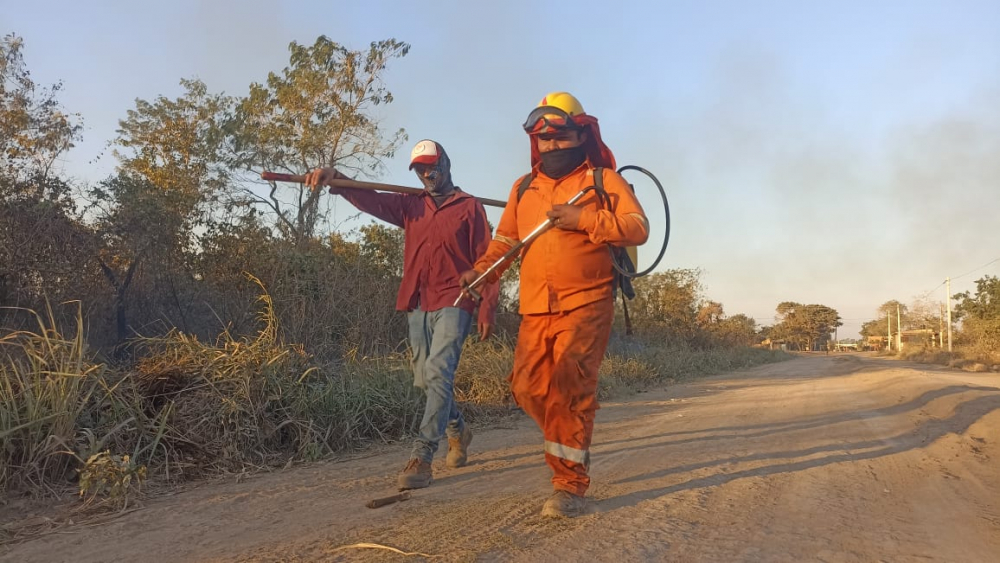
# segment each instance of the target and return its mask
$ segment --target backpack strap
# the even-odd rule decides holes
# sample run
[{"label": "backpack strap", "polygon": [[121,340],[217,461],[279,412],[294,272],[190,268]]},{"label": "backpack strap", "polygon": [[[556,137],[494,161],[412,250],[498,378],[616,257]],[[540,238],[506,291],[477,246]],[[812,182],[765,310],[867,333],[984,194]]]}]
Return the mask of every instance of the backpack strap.
[{"label": "backpack strap", "polygon": [[[623,295],[623,307],[625,302],[625,298],[634,299],[635,293],[631,278],[623,275],[617,271],[613,271],[612,287],[615,294],[620,287]],[[624,270],[631,273],[635,272],[636,268],[627,252],[626,248],[608,244],[613,260]],[[598,167],[594,169],[594,186],[603,207],[612,211],[610,199],[604,189],[603,174],[603,168]],[[627,333],[631,335],[631,324],[627,317],[627,306],[625,310]]]},{"label": "backpack strap", "polygon": [[534,178],[533,174],[529,173],[521,177],[518,188],[517,196],[517,200],[519,203],[524,194],[530,186],[530,185]]},{"label": "backpack strap", "polygon": [[[599,200],[600,198],[603,204],[606,200],[606,194],[604,190],[603,173],[603,168],[601,167],[593,168],[594,186],[599,195]],[[519,202],[522,198],[524,194],[529,188],[534,178],[533,172],[520,177],[517,195],[517,201]]]},{"label": "backpack strap", "polygon": [[595,192],[597,195],[601,207],[611,210],[610,207],[610,200],[604,188],[603,175],[603,167],[597,167],[593,169],[593,177]]}]

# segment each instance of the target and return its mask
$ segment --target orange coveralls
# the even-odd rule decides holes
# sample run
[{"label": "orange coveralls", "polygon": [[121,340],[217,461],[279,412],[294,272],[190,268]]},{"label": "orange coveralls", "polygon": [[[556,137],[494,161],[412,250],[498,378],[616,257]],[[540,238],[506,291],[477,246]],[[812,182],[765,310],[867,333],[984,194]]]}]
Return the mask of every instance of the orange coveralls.
[{"label": "orange coveralls", "polygon": [[[598,371],[608,344],[614,313],[612,286],[613,270],[606,242],[625,247],[643,244],[648,236],[648,222],[629,185],[615,170],[604,168],[603,181],[611,210],[604,209],[593,190],[576,205],[583,208],[576,231],[553,228],[533,241],[523,253],[520,274],[520,312],[522,316],[510,385],[516,401],[543,431],[546,462],[553,471],[553,488],[582,496],[591,482],[587,472],[597,399]],[[553,205],[564,203],[584,188],[595,185],[590,161],[557,181],[545,176],[536,166],[532,183],[518,202],[518,181],[513,187],[494,238],[484,255],[475,264],[476,271],[484,271],[543,221]],[[489,281],[498,280],[503,269],[496,270]]]}]

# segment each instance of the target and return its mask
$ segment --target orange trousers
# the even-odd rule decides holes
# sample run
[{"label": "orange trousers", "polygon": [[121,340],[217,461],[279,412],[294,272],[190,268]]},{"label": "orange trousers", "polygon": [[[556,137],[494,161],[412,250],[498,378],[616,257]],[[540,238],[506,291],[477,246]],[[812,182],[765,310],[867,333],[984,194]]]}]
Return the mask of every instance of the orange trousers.
[{"label": "orange trousers", "polygon": [[608,298],[565,312],[524,315],[520,326],[513,371],[510,377],[511,390],[518,405],[533,418],[543,432],[545,443],[545,459],[553,473],[552,481],[554,488],[583,496],[589,485],[589,454],[596,411],[599,407],[597,399],[598,372],[609,341],[614,312],[614,299]]}]

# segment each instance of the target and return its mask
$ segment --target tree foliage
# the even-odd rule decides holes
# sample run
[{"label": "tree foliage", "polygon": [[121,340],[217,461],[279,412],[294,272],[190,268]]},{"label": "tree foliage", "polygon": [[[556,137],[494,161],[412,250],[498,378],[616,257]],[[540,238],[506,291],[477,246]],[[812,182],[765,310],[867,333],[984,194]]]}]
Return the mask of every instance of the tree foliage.
[{"label": "tree foliage", "polygon": [[722,319],[715,328],[714,331],[719,337],[730,344],[744,346],[751,346],[759,344],[763,339],[759,332],[756,321],[752,318],[744,314],[737,314]]},{"label": "tree foliage", "polygon": [[658,272],[635,280],[636,297],[629,305],[634,323],[637,327],[645,327],[661,329],[673,336],[685,338],[693,338],[699,330],[698,313],[701,307],[702,287],[700,280],[700,271],[696,269],[673,269],[662,272]]},{"label": "tree foliage", "polygon": [[4,37],[0,43],[0,199],[7,201],[18,199],[29,199],[34,201],[64,197],[66,183],[52,180],[54,166],[59,156],[72,147],[80,138],[82,123],[80,116],[66,113],[57,98],[63,84],[57,83],[47,88],[39,87],[31,78],[23,58],[23,39],[12,34]]},{"label": "tree foliage", "polygon": [[917,298],[912,304],[907,305],[897,300],[889,300],[878,307],[876,311],[877,318],[864,322],[861,327],[860,332],[863,337],[887,337],[890,326],[893,334],[900,330],[912,330],[916,329],[937,331],[941,327],[942,321],[941,311],[942,305],[925,298]]},{"label": "tree foliage", "polygon": [[890,323],[894,334],[897,330],[897,313],[898,311],[900,321],[906,327],[906,320],[909,309],[906,305],[897,300],[890,300],[880,305],[876,310],[877,318],[863,323],[860,332],[863,337],[887,337]]},{"label": "tree foliage", "polygon": [[169,215],[174,230],[190,229],[207,210],[202,206],[217,201],[219,194],[229,186],[231,173],[223,162],[224,125],[234,102],[228,97],[209,93],[205,84],[198,80],[180,80],[185,93],[174,100],[161,96],[152,102],[136,99],[136,105],[119,124],[115,155],[119,160],[119,175],[142,181],[152,192],[147,194],[137,194],[129,190],[111,193],[120,205],[134,205],[138,203],[133,197],[137,195],[149,201],[156,199],[164,214]]},{"label": "tree foliage", "polygon": [[1000,278],[993,276],[986,276],[976,281],[976,291],[958,293],[954,297],[958,302],[955,308],[955,316],[962,321],[961,338],[984,351],[994,354],[1000,351]]},{"label": "tree foliage", "polygon": [[42,88],[32,80],[23,57],[23,39],[11,33],[0,40],[0,306],[38,307],[45,296],[60,300],[74,297],[77,285],[88,279],[87,261],[92,254],[94,244],[91,229],[77,220],[69,183],[58,176],[57,159],[79,139],[82,128],[80,116],[66,113],[57,97],[62,87],[61,83]]},{"label": "tree foliage", "polygon": [[954,311],[957,320],[966,320],[975,319],[979,320],[1000,319],[1000,278],[993,276],[986,276],[976,281],[976,289],[975,293],[967,291],[953,295],[958,302]]},{"label": "tree foliage", "polygon": [[776,308],[778,323],[772,328],[772,337],[785,339],[797,344],[800,349],[808,350],[831,339],[834,329],[842,325],[839,313],[834,309],[824,305],[814,304],[805,305],[793,302],[782,302]]},{"label": "tree foliage", "polygon": [[[350,175],[378,176],[382,171],[382,159],[392,157],[406,137],[403,129],[387,134],[381,127],[375,109],[394,100],[381,77],[392,59],[405,56],[410,46],[393,38],[372,43],[367,51],[352,51],[322,35],[310,47],[291,42],[289,66],[280,73],[270,73],[265,83],[252,83],[248,96],[239,100],[231,130],[234,167],[257,172],[268,170],[301,174],[318,167],[336,166]],[[319,204],[322,192],[312,192],[303,186],[278,188],[273,182],[266,198],[251,194],[255,201],[267,205],[278,217],[279,227],[286,236],[296,241],[313,236],[321,213]]]},{"label": "tree foliage", "polygon": [[917,299],[907,308],[904,316],[902,322],[904,330],[917,329],[927,329],[937,331],[940,327],[942,322],[941,311],[941,304],[929,300],[925,298]]},{"label": "tree foliage", "polygon": [[[177,329],[198,338],[252,333],[257,325],[259,287],[248,281],[248,273],[263,283],[272,297],[284,336],[330,362],[341,361],[347,355],[398,350],[407,330],[394,306],[403,260],[403,231],[373,222],[353,232],[334,232],[318,237],[325,215],[321,194],[300,186],[251,184],[249,178],[266,169],[296,173],[331,164],[354,176],[378,177],[407,135],[382,125],[380,110],[394,100],[383,79],[390,62],[407,54],[409,45],[391,38],[355,52],[323,36],[310,45],[291,44],[288,66],[252,86],[244,97],[216,94],[200,80],[181,80],[179,95],[139,99],[121,120],[112,146],[118,165],[113,175],[93,185],[81,187],[62,175],[57,159],[80,138],[81,118],[65,111],[57,99],[61,84],[41,89],[32,81],[22,57],[23,41],[11,34],[0,46],[0,304],[44,309],[46,300],[82,300],[91,345],[104,351],[128,351],[127,341],[138,334],[153,336]],[[721,303],[704,300],[698,270],[672,270],[635,281],[638,297],[629,304],[636,327],[669,340],[701,345],[752,343],[759,338],[754,320],[744,315],[727,316]],[[509,331],[516,331],[516,316],[503,314],[516,308],[517,267],[505,273],[501,321]]]}]

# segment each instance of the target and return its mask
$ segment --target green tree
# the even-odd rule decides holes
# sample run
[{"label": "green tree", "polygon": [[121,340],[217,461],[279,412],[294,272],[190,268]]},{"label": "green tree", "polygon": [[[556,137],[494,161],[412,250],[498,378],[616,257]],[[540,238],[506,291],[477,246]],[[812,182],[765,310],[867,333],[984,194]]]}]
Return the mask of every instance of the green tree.
[{"label": "green tree", "polygon": [[95,269],[88,261],[92,255],[93,236],[90,228],[80,222],[71,196],[72,186],[58,175],[56,164],[59,157],[79,139],[82,127],[80,116],[66,112],[57,97],[61,89],[61,82],[44,89],[32,80],[23,57],[24,42],[20,37],[12,34],[0,39],[0,306],[42,307],[45,296],[56,302],[76,298],[79,287],[88,282]]},{"label": "green tree", "polygon": [[708,300],[700,305],[697,315],[697,322],[703,327],[707,327],[719,323],[725,316],[723,305],[719,302]]},{"label": "green tree", "polygon": [[673,336],[691,339],[699,334],[698,313],[701,305],[702,287],[700,280],[700,271],[696,269],[675,269],[660,272],[635,280],[636,298],[628,304],[635,327],[664,329]]},{"label": "green tree", "polygon": [[770,325],[764,325],[766,326],[761,326],[757,332],[757,338],[762,342],[765,340],[774,339],[778,337],[774,333],[774,327]]},{"label": "green tree", "polygon": [[877,310],[879,317],[884,320],[888,316],[891,318],[895,333],[895,329],[897,317],[897,311],[901,321],[905,318],[909,310],[908,306],[896,300],[891,300],[882,304]]},{"label": "green tree", "polygon": [[[184,235],[187,231],[185,217],[179,214],[176,204],[176,192],[162,190],[147,179],[135,174],[122,173],[108,178],[90,192],[97,195],[97,205],[109,204],[101,208],[95,224],[101,243],[95,257],[107,282],[112,288],[115,314],[116,342],[121,345],[130,335],[127,308],[129,294],[137,275],[143,275],[144,266],[150,265],[148,274],[157,281],[169,280],[177,264],[183,262]],[[161,295],[162,284],[155,283],[147,295]],[[159,308],[148,302],[147,313]]]},{"label": "green tree", "polygon": [[67,185],[60,181],[53,181],[53,168],[59,157],[79,140],[83,123],[78,114],[67,114],[56,97],[63,85],[58,83],[47,88],[40,88],[31,78],[22,55],[24,44],[20,37],[12,34],[4,37],[0,43],[0,199],[7,201],[22,199],[37,201],[44,199],[55,200],[67,197]]},{"label": "green tree", "polygon": [[883,337],[887,337],[888,328],[885,319],[876,319],[864,322],[861,327],[860,333],[864,338],[878,336]]},{"label": "green tree", "polygon": [[976,290],[974,294],[968,291],[953,295],[958,302],[955,308],[955,315],[962,323],[961,335],[963,339],[986,352],[994,354],[1000,352],[1000,278],[993,276],[986,276],[976,281]]},{"label": "green tree", "polygon": [[[247,97],[240,100],[231,129],[234,167],[259,173],[264,170],[281,171],[300,174],[318,167],[335,166],[352,175],[378,176],[383,170],[382,160],[392,157],[406,136],[402,129],[386,135],[373,111],[376,107],[393,102],[393,96],[383,83],[383,75],[390,60],[405,56],[410,48],[408,44],[392,39],[372,43],[367,51],[352,51],[322,35],[310,47],[291,42],[289,66],[280,73],[270,73],[265,84],[253,84]],[[248,192],[250,198],[267,206],[276,214],[280,231],[288,238],[299,241],[312,237],[321,218],[320,199],[322,192],[309,190],[304,186],[279,188],[272,182],[267,198]]]},{"label": "green tree", "polygon": [[739,314],[724,318],[713,325],[712,332],[724,342],[732,345],[745,346],[751,346],[757,344],[764,339],[758,335],[756,321],[752,318],[744,314]]},{"label": "green tree", "polygon": [[959,320],[978,319],[988,320],[1000,319],[1000,278],[993,276],[986,276],[976,281],[976,292],[973,294],[968,291],[956,294],[952,297],[959,301],[954,310],[955,318]]},{"label": "green tree", "polygon": [[220,197],[230,185],[230,173],[221,156],[224,137],[223,124],[228,121],[234,101],[222,95],[210,94],[205,84],[197,80],[180,80],[184,93],[175,99],[159,96],[154,101],[136,100],[136,105],[119,124],[114,153],[119,162],[118,173],[91,189],[92,211],[96,212],[96,225],[103,244],[97,259],[104,276],[113,289],[118,342],[127,338],[126,298],[132,284],[144,277],[147,283],[142,312],[155,317],[171,317],[181,328],[188,329],[188,311],[181,294],[179,275],[184,272],[197,243],[196,228],[208,226],[211,216],[218,214]]},{"label": "green tree", "polygon": [[889,323],[891,323],[893,334],[898,330],[897,323],[897,309],[899,312],[899,317],[901,322],[906,326],[906,316],[908,312],[908,307],[897,300],[890,300],[879,306],[876,311],[878,318],[863,323],[860,332],[866,338],[875,336],[888,337]]},{"label": "green tree", "polygon": [[[209,93],[205,84],[198,80],[180,80],[185,92],[175,100],[160,96],[154,101],[136,100],[136,105],[119,124],[114,153],[119,161],[119,173],[145,183],[151,192],[140,196],[148,201],[155,199],[162,213],[169,214],[170,230],[180,238],[187,237],[194,226],[204,221],[219,199],[219,194],[229,187],[231,174],[223,160],[224,125],[228,120],[234,101],[226,96]],[[119,205],[133,204],[128,198],[136,194],[129,189],[120,193],[110,192]]]},{"label": "green tree", "polygon": [[941,305],[926,299],[916,299],[906,310],[906,314],[903,320],[904,329],[929,329],[937,331],[941,325]]},{"label": "green tree", "polygon": [[400,278],[402,274],[404,257],[404,230],[372,222],[360,228],[361,238],[360,245],[361,255],[372,267],[376,268],[385,275]]},{"label": "green tree", "polygon": [[839,314],[836,310],[824,305],[815,304],[805,305],[793,302],[781,302],[776,309],[778,321],[773,330],[776,337],[783,338],[796,343],[802,349],[808,350],[829,340],[834,329],[842,325]]}]

